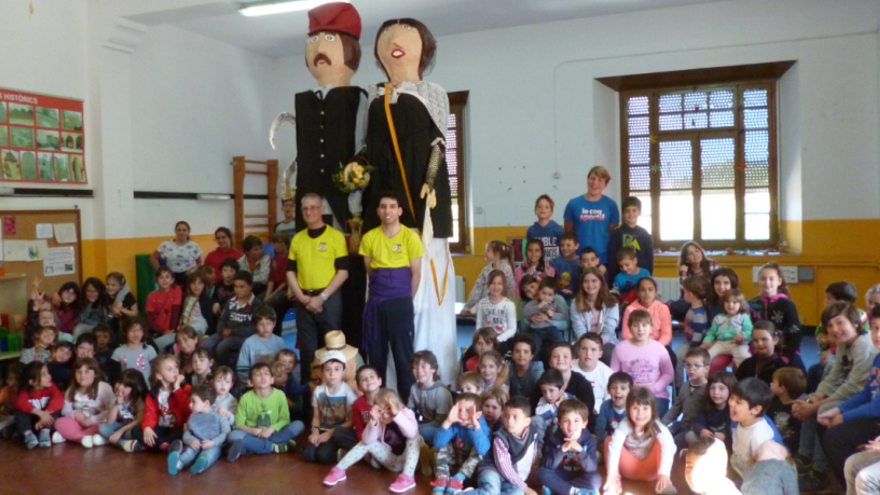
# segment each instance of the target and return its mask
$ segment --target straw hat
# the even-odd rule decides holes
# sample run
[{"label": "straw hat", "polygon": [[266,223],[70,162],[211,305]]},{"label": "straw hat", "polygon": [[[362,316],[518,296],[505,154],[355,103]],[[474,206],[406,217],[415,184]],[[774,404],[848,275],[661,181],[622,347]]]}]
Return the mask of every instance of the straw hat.
[{"label": "straw hat", "polygon": [[331,351],[338,351],[342,353],[347,360],[353,359],[358,352],[358,349],[352,346],[347,345],[344,333],[339,330],[334,330],[327,333],[325,337],[325,347],[317,350],[316,353],[316,359],[320,361],[326,352]]}]

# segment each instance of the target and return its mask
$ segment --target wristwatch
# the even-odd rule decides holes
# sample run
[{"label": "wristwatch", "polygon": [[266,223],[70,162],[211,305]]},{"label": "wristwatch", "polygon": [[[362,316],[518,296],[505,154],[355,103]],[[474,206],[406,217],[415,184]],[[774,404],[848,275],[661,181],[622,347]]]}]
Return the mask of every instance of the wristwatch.
[{"label": "wristwatch", "polygon": [[323,292],[319,295],[321,295],[322,300],[326,302],[327,298],[326,294]]},{"label": "wristwatch", "polygon": [[311,427],[311,430],[309,431],[314,432],[319,431],[319,428],[317,427]]}]

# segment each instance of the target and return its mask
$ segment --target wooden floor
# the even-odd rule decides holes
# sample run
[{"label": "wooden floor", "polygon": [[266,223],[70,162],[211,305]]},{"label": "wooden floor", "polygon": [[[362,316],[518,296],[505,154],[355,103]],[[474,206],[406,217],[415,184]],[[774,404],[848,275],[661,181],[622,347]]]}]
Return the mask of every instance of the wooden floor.
[{"label": "wooden floor", "polygon": [[[322,481],[329,471],[329,467],[304,463],[298,453],[245,456],[232,465],[222,458],[202,474],[192,476],[187,469],[173,477],[167,474],[166,456],[158,453],[128,454],[117,448],[104,446],[86,449],[77,444],[67,443],[28,451],[21,442],[4,440],[0,444],[0,493],[9,494],[15,493],[49,495],[116,495],[134,493],[138,495],[183,494],[187,495],[240,493],[250,495],[287,493],[317,495],[369,495],[389,493],[388,486],[395,481],[397,474],[384,470],[375,470],[363,462],[347,470],[347,480],[332,488],[323,486]],[[654,494],[651,484],[624,482],[625,492],[634,495]],[[426,495],[431,494],[430,479],[416,474],[417,487],[407,494]],[[681,467],[675,466],[673,480],[681,495],[689,493],[681,475]],[[14,492],[3,489],[14,485]]]}]

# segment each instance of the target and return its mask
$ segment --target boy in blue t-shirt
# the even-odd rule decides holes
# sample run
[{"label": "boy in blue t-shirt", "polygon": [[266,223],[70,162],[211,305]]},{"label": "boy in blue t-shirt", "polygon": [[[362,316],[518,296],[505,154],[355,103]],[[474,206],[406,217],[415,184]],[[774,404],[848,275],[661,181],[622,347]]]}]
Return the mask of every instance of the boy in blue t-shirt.
[{"label": "boy in blue t-shirt", "polygon": [[638,286],[638,280],[644,277],[650,277],[651,275],[645,268],[639,267],[637,257],[635,251],[631,248],[623,248],[617,252],[616,260],[620,270],[614,279],[613,288],[620,296],[621,302],[631,303],[636,300],[637,292],[633,290]]},{"label": "boy in blue t-shirt", "polygon": [[[538,239],[542,241],[544,248],[544,259],[548,262],[559,256],[560,239],[565,231],[562,226],[551,219],[554,212],[555,202],[547,195],[545,194],[538,197],[535,204],[535,214],[538,219],[532,226],[528,227],[526,234],[526,239]],[[522,248],[525,249],[525,241]]]},{"label": "boy in blue t-shirt", "polygon": [[[645,229],[638,225],[638,219],[641,213],[641,202],[637,197],[629,196],[622,203],[622,217],[623,223],[611,233],[608,248],[608,260],[616,260],[619,249],[632,248],[636,254],[639,266],[646,269],[649,273],[653,275],[654,265],[653,240],[651,234]],[[608,268],[609,274],[608,279],[612,282],[619,271],[619,267],[610,262]]]},{"label": "boy in blue t-shirt", "polygon": [[602,264],[609,263],[607,257],[610,234],[620,223],[620,215],[616,201],[602,194],[610,180],[610,175],[605,167],[597,166],[591,169],[588,175],[588,192],[569,201],[564,213],[565,227],[565,232],[573,232],[577,235],[580,246],[590,246],[595,250]]},{"label": "boy in blue t-shirt", "polygon": [[578,252],[579,245],[577,235],[572,232],[565,232],[560,239],[560,247],[561,255],[550,261],[550,266],[554,269],[558,287],[558,293],[564,297],[569,304],[575,292],[581,271],[579,263]]},{"label": "boy in blue t-shirt", "polygon": [[608,380],[608,393],[611,398],[603,402],[600,408],[600,411],[596,418],[595,434],[599,443],[602,444],[612,435],[618,426],[626,417],[626,400],[629,393],[633,387],[633,381],[631,376],[625,372],[619,371],[612,374]]}]

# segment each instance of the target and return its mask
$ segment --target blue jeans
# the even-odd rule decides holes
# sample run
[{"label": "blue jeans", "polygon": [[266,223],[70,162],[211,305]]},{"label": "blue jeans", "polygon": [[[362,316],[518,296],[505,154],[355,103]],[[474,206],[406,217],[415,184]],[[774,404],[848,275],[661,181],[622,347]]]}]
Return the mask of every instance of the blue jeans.
[{"label": "blue jeans", "polygon": [[419,433],[424,440],[426,445],[430,447],[434,447],[434,440],[436,435],[440,428],[426,424],[421,424],[423,425],[419,425]]},{"label": "blue jeans", "polygon": [[595,490],[600,490],[602,486],[602,482],[601,475],[596,472],[589,473],[581,471],[574,472],[561,469],[557,469],[542,467],[537,470],[537,479],[555,495],[568,495],[572,488],[583,488]]},{"label": "blue jeans", "polygon": [[185,445],[183,451],[180,455],[179,460],[183,467],[186,467],[193,463],[198,458],[204,458],[207,462],[205,469],[215,463],[221,454],[222,446],[216,445],[208,449],[197,450]]},{"label": "blue jeans", "polygon": [[670,399],[656,398],[657,406],[657,413],[658,417],[662,418],[669,409],[670,407]]},{"label": "blue jeans", "polygon": [[303,423],[299,421],[294,421],[289,424],[266,439],[261,439],[254,435],[238,430],[234,430],[229,434],[228,441],[243,440],[243,445],[246,453],[261,454],[265,454],[272,453],[276,444],[282,444],[297,437],[304,429]]},{"label": "blue jeans", "polygon": [[479,473],[478,478],[478,488],[472,492],[475,495],[524,495],[524,490],[504,479],[498,472],[488,469]]}]

